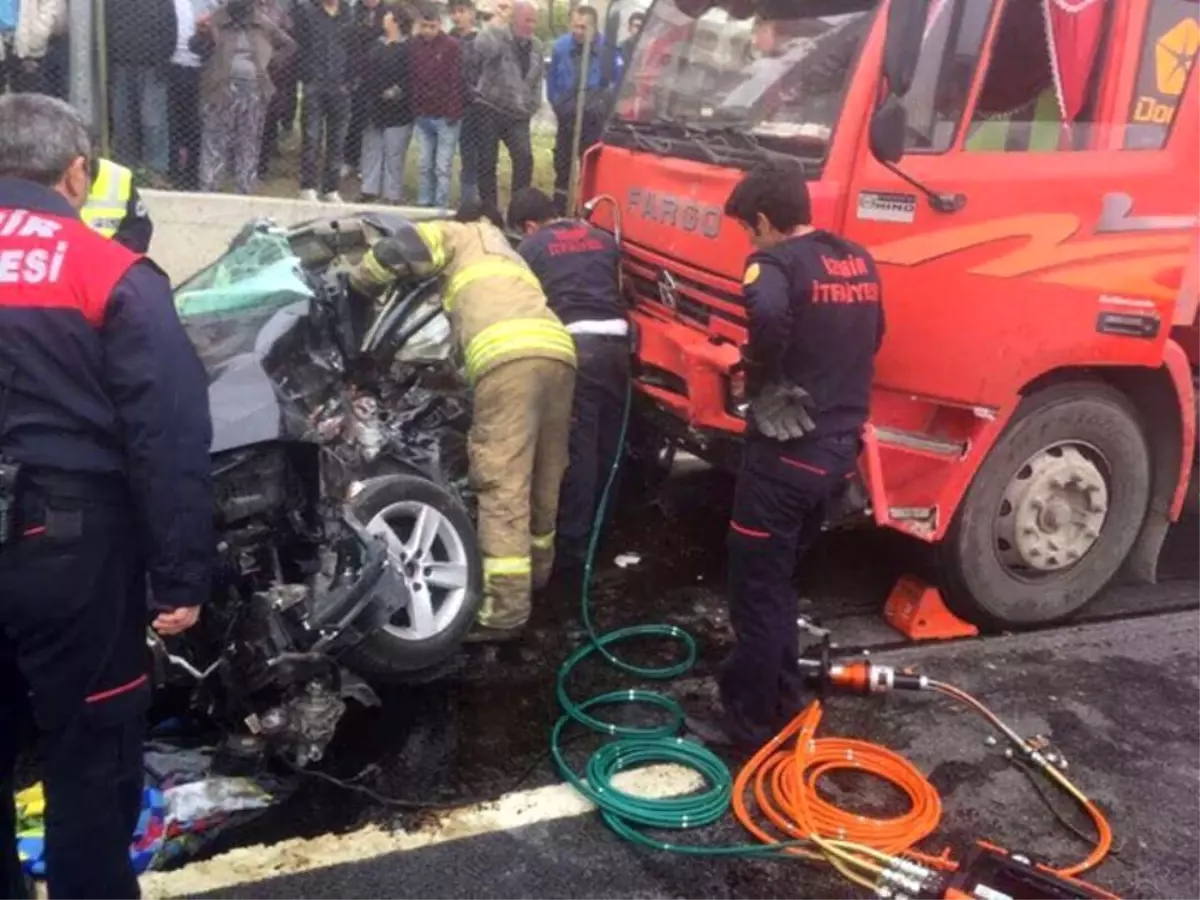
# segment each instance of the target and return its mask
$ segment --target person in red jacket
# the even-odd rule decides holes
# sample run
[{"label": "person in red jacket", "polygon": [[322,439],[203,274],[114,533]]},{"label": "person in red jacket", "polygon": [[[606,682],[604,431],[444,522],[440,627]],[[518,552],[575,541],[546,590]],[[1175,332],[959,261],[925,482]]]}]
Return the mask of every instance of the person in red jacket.
[{"label": "person in red jacket", "polygon": [[410,73],[413,84],[413,107],[418,145],[418,205],[446,209],[449,205],[451,168],[457,148],[463,111],[464,83],[461,45],[444,31],[439,10],[433,4],[418,5],[417,31],[409,52]]}]

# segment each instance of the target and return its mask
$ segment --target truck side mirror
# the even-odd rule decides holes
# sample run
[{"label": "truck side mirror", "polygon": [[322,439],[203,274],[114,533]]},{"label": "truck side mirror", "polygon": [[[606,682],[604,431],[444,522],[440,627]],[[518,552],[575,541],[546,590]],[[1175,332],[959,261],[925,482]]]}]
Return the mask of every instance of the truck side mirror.
[{"label": "truck side mirror", "polygon": [[883,59],[883,72],[890,96],[902,99],[906,96],[912,85],[920,55],[929,13],[929,0],[892,0],[887,11],[886,32]]},{"label": "truck side mirror", "polygon": [[886,95],[872,117],[869,130],[869,149],[882,164],[895,166],[904,156],[907,115],[902,100],[911,89],[920,55],[929,9],[929,0],[891,0],[887,11],[882,70]]},{"label": "truck side mirror", "polygon": [[939,193],[899,169],[898,164],[903,158],[906,147],[908,125],[906,108],[903,101],[913,84],[927,25],[930,5],[929,0],[891,0],[888,6],[882,68],[886,94],[872,117],[869,127],[868,144],[871,154],[883,165],[925,195],[933,209],[942,213],[958,212],[965,205],[966,197],[960,194],[950,195]]},{"label": "truck side mirror", "polygon": [[875,113],[870,123],[869,134],[869,150],[881,163],[896,165],[904,156],[907,125],[907,111],[899,98],[889,95]]}]

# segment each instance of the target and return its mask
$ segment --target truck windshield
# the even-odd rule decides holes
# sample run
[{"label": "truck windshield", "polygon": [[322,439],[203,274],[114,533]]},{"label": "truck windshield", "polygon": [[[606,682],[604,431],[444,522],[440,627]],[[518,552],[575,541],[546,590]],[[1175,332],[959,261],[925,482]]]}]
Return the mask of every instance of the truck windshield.
[{"label": "truck windshield", "polygon": [[[871,22],[877,0],[796,0],[792,2],[728,0],[718,4],[693,0],[657,0],[650,10],[617,103],[608,137],[652,134],[667,141],[699,145],[701,158],[711,158],[713,146],[786,153],[817,160],[823,159],[841,107],[845,86]],[[657,149],[670,156],[680,151],[660,140],[635,143],[642,149]]]}]

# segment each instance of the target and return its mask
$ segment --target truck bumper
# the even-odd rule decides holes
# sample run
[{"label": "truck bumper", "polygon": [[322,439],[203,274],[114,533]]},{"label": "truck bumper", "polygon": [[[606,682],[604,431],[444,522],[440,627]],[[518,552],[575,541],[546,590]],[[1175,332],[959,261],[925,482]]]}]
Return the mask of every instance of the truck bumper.
[{"label": "truck bumper", "polygon": [[670,320],[638,310],[631,314],[637,330],[638,346],[635,385],[640,393],[691,429],[737,434],[744,432],[745,422],[730,409],[730,371],[740,359],[739,348],[732,342],[714,338],[686,323]]}]

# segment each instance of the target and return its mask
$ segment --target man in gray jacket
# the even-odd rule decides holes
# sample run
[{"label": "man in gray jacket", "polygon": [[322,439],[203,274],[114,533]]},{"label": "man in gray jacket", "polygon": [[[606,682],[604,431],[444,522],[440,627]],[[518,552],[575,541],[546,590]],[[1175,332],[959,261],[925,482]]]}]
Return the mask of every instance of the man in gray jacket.
[{"label": "man in gray jacket", "polygon": [[480,78],[475,88],[482,114],[479,129],[480,150],[478,184],[480,199],[485,206],[498,206],[497,168],[500,142],[504,142],[512,160],[512,194],[532,183],[533,163],[531,143],[531,120],[542,103],[544,65],[542,44],[534,35],[538,13],[537,6],[528,0],[519,0],[514,5],[511,25],[499,18],[479,33],[473,44]]}]

